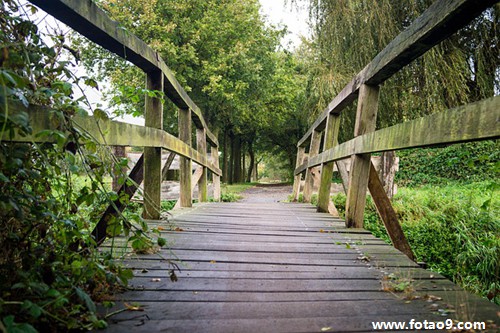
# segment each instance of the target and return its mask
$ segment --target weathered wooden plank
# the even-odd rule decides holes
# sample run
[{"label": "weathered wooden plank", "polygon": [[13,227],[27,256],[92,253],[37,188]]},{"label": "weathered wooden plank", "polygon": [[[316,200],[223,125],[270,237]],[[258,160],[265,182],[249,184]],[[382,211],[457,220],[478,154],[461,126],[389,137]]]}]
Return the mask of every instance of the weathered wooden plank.
[{"label": "weathered wooden plank", "polygon": [[[361,155],[353,155],[351,159],[351,166],[349,176],[349,186],[346,201],[346,210],[345,215],[347,227],[363,228],[365,203],[366,205],[366,195],[368,184],[369,173],[371,158],[370,154],[363,154]],[[366,85],[362,85],[359,94],[354,132],[355,137],[374,131],[376,127],[376,121],[378,109],[379,87],[370,86]]]},{"label": "weathered wooden plank", "polygon": [[[209,319],[201,319],[193,318],[185,320],[173,320],[155,319],[147,318],[143,315],[137,314],[134,319],[123,321],[116,320],[116,324],[111,326],[102,332],[125,332],[129,327],[134,326],[134,333],[150,333],[159,331],[159,327],[168,332],[196,332],[203,327],[203,332],[210,333],[233,332],[243,333],[266,332],[286,333],[295,332],[320,332],[324,331],[337,332],[369,332],[373,331],[372,322],[378,322],[382,321],[389,322],[405,321],[408,323],[413,319],[423,323],[423,320],[441,322],[446,318],[440,318],[435,315],[429,316],[420,313],[400,315],[386,314],[388,315],[365,315],[337,317],[334,308],[330,316],[324,317],[312,315],[310,317],[290,318],[283,318],[219,319],[215,318]],[[431,329],[427,332],[434,332]]]},{"label": "weathered wooden plank", "polygon": [[[162,171],[161,164],[162,160],[161,155],[161,148],[157,147],[144,147],[144,190],[143,217],[146,219],[160,219],[160,214]],[[145,126],[148,127],[163,130],[163,105],[160,98],[153,97],[146,95],[145,106]],[[152,71],[147,73],[146,78],[146,89],[151,90],[163,91],[163,74],[159,71]]]},{"label": "weathered wooden plank", "polygon": [[144,167],[144,157],[142,154],[127,177],[132,181],[129,185],[127,181],[122,185],[117,193],[119,199],[114,200],[107,208],[92,232],[92,235],[98,247],[107,237],[107,232],[106,232],[108,224],[111,219],[116,218],[126,207],[122,199],[123,193],[130,200],[133,196],[142,182],[144,174],[143,165]]},{"label": "weathered wooden plank", "polygon": [[[192,163],[191,159],[185,157],[181,157],[180,162],[180,196],[179,201],[181,207],[192,207]],[[179,139],[191,147],[192,142],[191,114],[191,109],[178,109],[178,119]]]},{"label": "weathered wooden plank", "polygon": [[395,212],[376,171],[372,162],[370,168],[370,173],[368,185],[369,190],[375,204],[378,212],[382,220],[394,246],[395,247],[407,255],[411,260],[415,260],[415,257],[399,223]]},{"label": "weathered wooden plank", "polygon": [[[206,157],[177,138],[166,132],[158,129],[103,119],[97,119],[91,116],[75,115],[71,118],[77,127],[82,131],[94,138],[98,143],[113,146],[160,147],[182,156],[188,157],[198,164],[206,166],[214,173],[221,175],[221,170],[213,165]],[[24,112],[28,115],[32,131],[32,135],[20,135],[16,132],[14,137],[10,138],[7,132],[3,134],[2,140],[17,142],[55,142],[54,138],[48,135],[40,136],[40,132],[47,130],[57,131],[62,120],[53,116],[48,108],[32,105],[26,108],[20,103],[9,103],[9,112]]]},{"label": "weathered wooden plank", "polygon": [[[319,280],[348,279],[352,278],[359,279],[367,279],[380,278],[384,275],[381,271],[373,269],[372,270],[360,269],[357,267],[342,267],[342,269],[332,269],[320,271],[314,270],[290,271],[240,270],[203,270],[183,269],[175,274],[179,277],[179,283],[185,278],[223,279],[225,278],[238,279],[262,279],[291,280],[295,279],[302,280],[307,279],[312,280],[321,279]],[[449,282],[446,278],[436,273],[432,273],[420,268],[406,268],[403,274],[417,281],[422,280],[436,281],[437,280],[445,280]],[[151,269],[146,271],[138,270],[134,271],[134,275],[149,278],[158,278],[163,279],[169,276],[167,269]],[[302,291],[304,298],[308,297],[311,300],[317,298],[313,295],[307,297],[307,291]],[[433,275],[432,279],[429,275]],[[244,293],[251,293],[247,291]],[[378,293],[379,291],[371,293]],[[323,291],[322,293],[328,294]],[[363,291],[357,292],[362,293]]]},{"label": "weathered wooden plank", "polygon": [[[320,186],[318,192],[318,201],[317,208],[318,212],[329,212],[332,210],[337,214],[331,214],[337,217],[340,215],[331,201],[330,195],[330,191],[333,173],[334,162],[329,162],[322,164]],[[329,115],[325,131],[325,140],[323,150],[327,150],[332,148],[338,144],[338,139],[340,124],[340,117],[337,115]],[[333,205],[333,209],[329,206]]]},{"label": "weathered wooden plank", "polygon": [[355,154],[361,154],[421,147],[429,147],[437,145],[458,143],[468,141],[495,139],[500,137],[500,96],[490,98],[442,112],[423,117],[369,133],[345,142],[310,159],[295,170],[295,174],[303,172],[306,168],[321,165],[319,164],[343,159]]},{"label": "weathered wooden plank", "polygon": [[[193,173],[191,177],[191,199],[193,195],[193,192],[197,184],[200,180],[203,175],[203,169],[201,168],[197,168]],[[183,207],[181,205],[181,201],[179,198],[173,208],[173,210]]]},{"label": "weathered wooden plank", "polygon": [[[215,201],[219,202],[221,199],[220,174],[213,173],[212,175],[213,189],[213,197]],[[219,156],[218,147],[213,147],[212,145],[211,150],[212,164],[217,168],[219,168]]]},{"label": "weathered wooden plank", "polygon": [[167,293],[155,291],[134,291],[128,292],[122,300],[124,301],[143,302],[148,302],[177,301],[182,302],[186,301],[197,302],[255,302],[259,301],[264,302],[282,302],[291,301],[300,302],[323,301],[342,301],[354,299],[361,300],[370,300],[374,301],[384,299],[395,299],[392,294],[381,291],[351,291],[347,292],[341,291],[329,292],[315,292],[311,291],[291,292],[261,292],[257,293],[251,292],[232,292],[212,291],[194,292],[190,290],[188,291],[172,291]]},{"label": "weathered wooden plank", "polygon": [[[301,174],[297,174],[294,178],[292,194],[292,199],[294,202],[298,201],[300,192],[300,188],[302,176]],[[300,166],[304,161],[305,149],[304,147],[298,147],[298,149],[296,159],[296,167]]]},{"label": "weathered wooden plank", "polygon": [[[208,191],[207,187],[208,183],[207,175],[207,171],[206,167],[201,166],[202,173],[200,178],[197,182],[198,188],[199,189],[198,194],[198,198],[199,202],[206,202],[208,199]],[[196,133],[197,139],[197,150],[203,155],[207,154],[206,129],[197,129]]]},{"label": "weathered wooden plank", "polygon": [[[340,301],[336,302],[318,301],[305,304],[300,302],[185,302],[180,306],[176,306],[173,302],[168,305],[168,311],[158,307],[157,302],[144,302],[144,306],[147,310],[148,316],[152,319],[174,320],[211,319],[254,319],[277,318],[299,318],[332,317],[336,318],[345,317],[351,317],[353,313],[361,313],[365,316],[404,315],[428,314],[429,318],[440,319],[438,314],[433,315],[429,312],[427,304],[413,303],[406,303],[402,300],[378,300],[375,307],[372,300],[365,301]],[[137,313],[124,312],[116,316],[114,320],[129,319],[137,315]],[[370,323],[365,323],[365,327],[371,327]]]},{"label": "weathered wooden plank", "polygon": [[207,128],[207,136],[211,145],[218,146],[217,138],[209,131],[201,112],[176,79],[173,73],[164,62],[159,54],[129,31],[125,29],[117,22],[113,21],[92,0],[55,0],[51,1],[39,0],[29,0],[34,4],[86,37],[108,50],[134,64],[147,73],[160,70],[165,77],[165,93],[179,108],[193,110],[194,120],[198,128]]},{"label": "weathered wooden plank", "polygon": [[484,0],[479,2],[475,0],[441,0],[435,2],[404,31],[393,40],[336,96],[299,142],[297,146],[303,146],[309,139],[313,131],[321,127],[330,113],[339,113],[357,97],[358,91],[362,84],[379,85],[417,58],[470,22],[483,11],[497,2],[497,0]]},{"label": "weathered wooden plank", "polygon": [[[306,172],[304,189],[303,190],[303,201],[307,203],[310,202],[312,197],[314,184],[314,173],[318,170],[312,170],[310,167]],[[308,154],[309,158],[313,157],[318,154],[320,148],[321,140],[322,133],[315,131],[313,134]]]},{"label": "weathered wooden plank", "polygon": [[162,170],[162,180],[167,180],[167,176],[169,169],[170,171],[170,166],[171,166],[175,158],[176,154],[172,152],[171,152],[167,158]]}]

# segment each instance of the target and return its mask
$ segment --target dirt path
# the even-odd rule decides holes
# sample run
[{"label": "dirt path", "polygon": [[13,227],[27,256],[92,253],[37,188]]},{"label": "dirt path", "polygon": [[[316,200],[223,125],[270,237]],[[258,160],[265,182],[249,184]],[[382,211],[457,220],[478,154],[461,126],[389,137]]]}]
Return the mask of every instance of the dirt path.
[{"label": "dirt path", "polygon": [[283,201],[288,199],[288,197],[292,192],[292,185],[267,185],[261,184],[241,192],[243,199],[240,200],[240,202],[255,203],[267,203],[278,202]]}]

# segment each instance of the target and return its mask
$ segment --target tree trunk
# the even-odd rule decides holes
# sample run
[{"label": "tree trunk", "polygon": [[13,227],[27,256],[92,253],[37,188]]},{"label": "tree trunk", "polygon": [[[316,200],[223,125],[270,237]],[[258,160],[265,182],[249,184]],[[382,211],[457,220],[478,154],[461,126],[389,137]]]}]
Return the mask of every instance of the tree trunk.
[{"label": "tree trunk", "polygon": [[241,176],[241,140],[239,136],[235,135],[232,141],[233,147],[231,157],[233,161],[232,165],[233,177],[232,182],[234,183],[238,183],[242,181]]},{"label": "tree trunk", "polygon": [[226,128],[224,131],[223,139],[222,166],[222,170],[223,174],[222,177],[222,181],[227,183],[228,181],[228,143],[228,134]]},{"label": "tree trunk", "polygon": [[235,180],[234,179],[234,167],[235,161],[234,163],[235,157],[235,145],[236,139],[234,135],[230,134],[229,133],[231,152],[229,157],[228,176],[228,182],[229,184],[233,184]]},{"label": "tree trunk", "polygon": [[243,182],[245,181],[246,169],[246,153],[245,148],[246,150],[246,144],[245,146],[243,141],[242,144],[242,148],[241,146],[242,156],[242,161],[240,179],[241,177],[241,182]]},{"label": "tree trunk", "polygon": [[255,157],[253,149],[253,144],[251,140],[249,143],[248,141],[248,150],[249,156],[250,158],[248,171],[247,176],[247,182],[251,182],[252,180],[252,175],[254,168],[255,161]]}]

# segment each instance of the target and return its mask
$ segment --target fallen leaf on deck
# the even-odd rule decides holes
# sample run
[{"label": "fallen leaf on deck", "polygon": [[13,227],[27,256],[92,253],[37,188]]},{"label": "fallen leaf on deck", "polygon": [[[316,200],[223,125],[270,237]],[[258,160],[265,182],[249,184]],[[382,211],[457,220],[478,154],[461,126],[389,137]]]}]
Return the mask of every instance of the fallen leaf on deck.
[{"label": "fallen leaf on deck", "polygon": [[211,260],[210,262],[211,264],[215,264],[217,262],[215,260]]},{"label": "fallen leaf on deck", "polygon": [[325,231],[322,229],[319,230],[320,233],[324,233]]},{"label": "fallen leaf on deck", "polygon": [[161,226],[159,226],[158,225],[157,230],[161,230],[159,231],[164,230],[165,230],[165,228]]},{"label": "fallen leaf on deck", "polygon": [[144,311],[144,308],[143,308],[139,305],[138,304],[134,304],[124,303],[124,305],[128,311]]},{"label": "fallen leaf on deck", "polygon": [[181,232],[185,230],[179,227],[177,227],[173,230],[179,232]]}]

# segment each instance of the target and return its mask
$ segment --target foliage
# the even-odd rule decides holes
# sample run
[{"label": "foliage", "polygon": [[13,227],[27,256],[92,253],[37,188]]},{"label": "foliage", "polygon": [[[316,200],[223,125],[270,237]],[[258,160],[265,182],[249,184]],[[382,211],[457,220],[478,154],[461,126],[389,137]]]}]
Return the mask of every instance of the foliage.
[{"label": "foliage", "polygon": [[473,142],[454,145],[443,148],[424,148],[401,151],[397,154],[400,158],[400,169],[396,175],[396,182],[400,185],[417,186],[423,184],[445,184],[451,180],[463,182],[475,182],[489,179],[493,180],[497,178],[500,168],[500,142],[496,140],[494,141]]},{"label": "foliage", "polygon": [[[408,241],[418,260],[426,262],[429,268],[450,278],[465,288],[490,299],[499,304],[500,300],[499,290],[500,260],[500,209],[499,184],[493,181],[483,181],[464,185],[453,184],[437,187],[429,185],[417,188],[401,188],[393,199],[393,205]],[[370,196],[365,213],[365,227],[378,237],[390,242],[384,227],[378,216]],[[332,198],[338,210],[343,214],[345,210],[345,194],[338,194]]]},{"label": "foliage", "polygon": [[[302,73],[304,69],[293,55],[280,49],[279,42],[286,30],[266,25],[259,13],[260,4],[257,0],[189,1],[127,0],[103,0],[97,2],[111,17],[122,24],[124,29],[133,33],[146,42],[162,56],[181,84],[201,109],[211,130],[220,134],[220,142],[224,141],[221,166],[229,167],[231,176],[239,163],[229,165],[229,156],[239,154],[230,150],[230,141],[242,146],[249,151],[278,151],[292,167],[296,148],[295,143],[305,130],[305,118],[301,109],[296,106],[303,97]],[[111,86],[108,92],[118,113],[141,114],[143,98],[137,98],[141,93],[144,75],[124,61],[77,37],[73,44],[86,55],[83,60],[86,67],[96,73],[96,79],[110,78]],[[176,107],[168,102],[165,107],[164,129],[172,133],[176,131]],[[243,175],[238,172],[234,182],[243,181]]]},{"label": "foliage", "polygon": [[[95,303],[109,298],[111,293],[125,285],[132,275],[130,270],[122,268],[114,261],[112,253],[102,254],[95,250],[90,234],[104,206],[119,198],[105,183],[111,175],[119,175],[120,182],[126,181],[121,169],[127,160],[112,161],[104,157],[113,155],[71,122],[74,114],[85,114],[91,107],[85,104],[85,97],[74,100],[74,90],[84,84],[94,88],[98,84],[88,77],[77,77],[72,73],[65,50],[65,36],[60,33],[43,34],[27,15],[37,12],[36,8],[30,5],[20,6],[16,0],[5,0],[0,5],[0,106],[1,110],[0,125],[0,224],[0,329],[10,331],[52,331],[101,328],[107,323],[98,317]],[[50,110],[51,121],[58,126],[56,130],[46,130],[37,135],[51,142],[42,144],[9,142],[15,133],[28,136],[32,131],[27,114],[11,108],[16,105],[35,105]],[[131,214],[129,219],[121,217],[110,222],[108,232],[112,236],[122,232],[129,234],[131,243],[147,240],[144,232],[147,227],[137,214]],[[105,111],[93,109],[94,114],[105,118]],[[132,228],[131,220],[135,219],[140,228]]]}]

